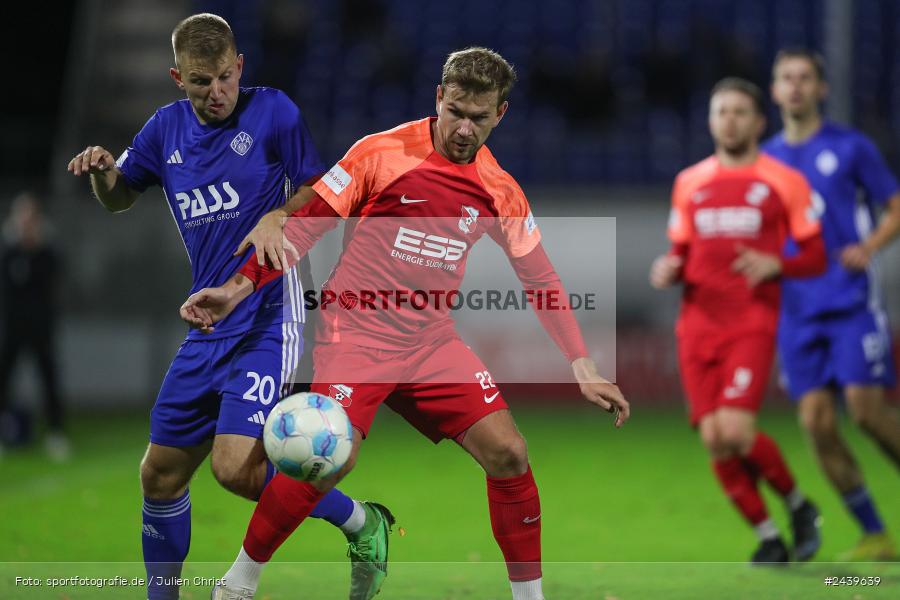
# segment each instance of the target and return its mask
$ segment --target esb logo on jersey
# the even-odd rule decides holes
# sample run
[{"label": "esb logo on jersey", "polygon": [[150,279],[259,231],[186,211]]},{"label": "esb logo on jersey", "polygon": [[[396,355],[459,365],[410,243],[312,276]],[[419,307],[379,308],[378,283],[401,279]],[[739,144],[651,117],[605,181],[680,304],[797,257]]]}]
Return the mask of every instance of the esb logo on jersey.
[{"label": "esb logo on jersey", "polygon": [[694,215],[694,222],[695,228],[699,235],[703,237],[721,236],[726,237],[741,237],[745,236],[756,237],[760,230],[762,223],[762,214],[759,208],[753,207],[722,207],[718,208],[705,208],[697,210]]},{"label": "esb logo on jersey", "polygon": [[220,185],[228,199],[226,200],[215,184],[207,186],[205,195],[200,188],[195,188],[188,192],[176,192],[176,200],[181,213],[182,220],[198,217],[226,210],[230,210],[238,206],[240,198],[229,182],[225,181]]},{"label": "esb logo on jersey", "polygon": [[466,242],[435,235],[431,235],[415,230],[400,226],[394,243],[394,247],[401,250],[431,258],[444,259],[451,262],[461,259],[467,247]]}]

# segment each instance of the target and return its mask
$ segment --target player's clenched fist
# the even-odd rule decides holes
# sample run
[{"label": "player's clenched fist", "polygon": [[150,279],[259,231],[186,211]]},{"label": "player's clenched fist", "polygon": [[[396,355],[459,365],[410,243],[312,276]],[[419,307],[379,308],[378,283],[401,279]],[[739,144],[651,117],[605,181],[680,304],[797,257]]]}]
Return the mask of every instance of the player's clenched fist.
[{"label": "player's clenched fist", "polygon": [[115,165],[115,159],[109,151],[100,146],[89,146],[75,156],[69,163],[67,169],[75,175],[79,177],[82,173],[95,174],[101,173],[111,170]]},{"label": "player's clenched fist", "polygon": [[651,267],[649,278],[650,284],[655,288],[660,289],[668,287],[674,284],[680,279],[683,262],[683,258],[670,254],[666,254],[660,256],[655,259]]}]

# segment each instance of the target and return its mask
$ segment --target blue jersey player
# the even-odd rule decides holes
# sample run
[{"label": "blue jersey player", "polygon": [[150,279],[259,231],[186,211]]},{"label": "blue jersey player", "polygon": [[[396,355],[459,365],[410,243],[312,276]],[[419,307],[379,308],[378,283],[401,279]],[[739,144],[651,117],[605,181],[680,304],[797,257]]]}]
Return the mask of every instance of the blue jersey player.
[{"label": "blue jersey player", "polygon": [[[228,24],[216,15],[202,14],[184,19],[172,33],[176,64],[170,75],[188,98],[158,109],[117,161],[101,146],[89,146],[67,165],[75,175],[89,174],[95,195],[110,212],[126,211],[149,186],[161,185],[189,255],[193,279],[192,291],[224,283],[245,261],[231,253],[263,215],[283,205],[295,188],[313,180],[324,170],[298,108],[285,94],[272,88],[239,88],[243,62]],[[192,474],[209,453],[215,479],[235,494],[256,500],[275,472],[261,445],[263,424],[271,408],[287,391],[303,350],[302,330],[304,318],[300,280],[296,270],[288,272],[281,283],[241,306],[211,334],[191,331],[180,347],[166,375],[151,413],[150,443],[139,470],[144,498],[142,539],[150,599],[178,598],[177,578],[189,548],[191,523],[188,485]],[[359,503],[338,492],[323,497],[314,514],[336,524],[349,536],[355,575],[360,564],[384,564],[386,553],[385,532],[389,512],[372,503]],[[241,590],[241,568],[229,573],[232,589]]]},{"label": "blue jersey player", "polygon": [[[900,466],[900,417],[885,401],[885,390],[897,382],[888,326],[878,289],[877,252],[900,233],[900,187],[871,141],[858,131],[823,120],[818,108],[828,92],[821,57],[807,50],[782,50],[774,60],[772,96],[780,108],[784,129],[765,144],[764,151],[804,173],[816,194],[821,224],[828,255],[828,266],[825,275],[804,279],[784,279],[778,342],[783,371],[791,397],[799,403],[800,418],[822,467],[863,530],[863,539],[840,559],[845,560],[885,560],[894,557],[894,548],[865,485],[859,466],[839,432],[835,410],[835,392],[842,393],[853,420]],[[874,218],[879,207],[885,210],[880,222]]]}]

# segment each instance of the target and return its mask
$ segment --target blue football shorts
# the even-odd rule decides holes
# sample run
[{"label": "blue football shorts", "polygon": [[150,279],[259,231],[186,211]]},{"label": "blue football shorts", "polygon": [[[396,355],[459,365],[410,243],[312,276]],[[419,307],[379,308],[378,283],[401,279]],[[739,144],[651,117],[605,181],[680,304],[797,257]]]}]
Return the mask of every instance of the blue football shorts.
[{"label": "blue football shorts", "polygon": [[185,340],[181,345],[165,377],[151,413],[150,441],[155,444],[179,447],[198,445],[218,434],[236,434],[261,439],[265,420],[275,403],[290,392],[303,351],[302,323],[283,323],[241,335],[209,340]]},{"label": "blue football shorts", "polygon": [[841,389],[849,385],[879,385],[889,388],[896,384],[896,374],[887,319],[882,309],[863,307],[857,310],[802,319],[782,316],[778,331],[778,347],[782,371],[791,398],[796,402],[804,394],[812,390],[827,387]]}]

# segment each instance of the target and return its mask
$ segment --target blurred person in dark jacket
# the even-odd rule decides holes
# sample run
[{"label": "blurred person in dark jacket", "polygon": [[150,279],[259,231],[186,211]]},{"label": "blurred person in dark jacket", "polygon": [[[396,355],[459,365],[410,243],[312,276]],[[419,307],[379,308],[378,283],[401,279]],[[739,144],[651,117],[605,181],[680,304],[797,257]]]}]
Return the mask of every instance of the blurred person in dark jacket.
[{"label": "blurred person in dark jacket", "polygon": [[3,322],[3,335],[0,347],[0,415],[5,413],[10,403],[11,379],[18,360],[25,351],[30,351],[36,362],[37,370],[43,389],[43,402],[48,428],[45,445],[48,456],[57,461],[67,460],[72,450],[64,431],[64,412],[59,391],[55,339],[58,308],[57,288],[60,272],[59,258],[49,240],[50,228],[42,212],[38,199],[30,193],[25,192],[16,196],[3,228],[3,250],[0,262],[0,294],[2,298]]}]

